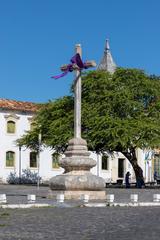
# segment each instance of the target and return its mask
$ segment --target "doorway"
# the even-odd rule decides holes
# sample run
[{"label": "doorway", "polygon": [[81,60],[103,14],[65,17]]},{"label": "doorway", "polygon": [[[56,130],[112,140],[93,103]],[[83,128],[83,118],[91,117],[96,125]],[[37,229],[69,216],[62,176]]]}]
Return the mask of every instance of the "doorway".
[{"label": "doorway", "polygon": [[119,158],[118,161],[118,178],[123,178],[124,176],[124,160],[126,159]]}]

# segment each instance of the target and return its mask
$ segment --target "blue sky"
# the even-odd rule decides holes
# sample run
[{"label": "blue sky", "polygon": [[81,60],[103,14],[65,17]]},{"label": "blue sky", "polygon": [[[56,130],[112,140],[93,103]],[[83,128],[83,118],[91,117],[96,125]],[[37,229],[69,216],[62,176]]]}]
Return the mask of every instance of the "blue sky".
[{"label": "blue sky", "polygon": [[54,80],[49,77],[60,73],[59,67],[64,63],[68,63],[74,52],[74,47],[76,43],[81,43],[83,48],[83,59],[93,59],[98,63],[102,57],[106,38],[109,38],[113,57],[117,65],[124,67],[139,68],[144,69],[147,73],[152,74],[160,75],[160,0],[80,0],[82,1],[71,0],[0,0],[0,79],[1,83],[0,92],[0,98],[6,98],[25,101],[44,102],[69,94],[70,90],[70,86],[73,79],[72,73],[65,77],[58,80]]}]

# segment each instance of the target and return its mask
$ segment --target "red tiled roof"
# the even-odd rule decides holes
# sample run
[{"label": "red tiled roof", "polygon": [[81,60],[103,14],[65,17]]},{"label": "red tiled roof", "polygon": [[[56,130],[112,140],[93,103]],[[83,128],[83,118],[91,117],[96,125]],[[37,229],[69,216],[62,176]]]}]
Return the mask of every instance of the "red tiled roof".
[{"label": "red tiled roof", "polygon": [[40,108],[41,104],[38,104],[30,102],[26,102],[13,100],[5,99],[0,99],[0,108],[3,109],[22,111],[33,112],[35,112]]}]

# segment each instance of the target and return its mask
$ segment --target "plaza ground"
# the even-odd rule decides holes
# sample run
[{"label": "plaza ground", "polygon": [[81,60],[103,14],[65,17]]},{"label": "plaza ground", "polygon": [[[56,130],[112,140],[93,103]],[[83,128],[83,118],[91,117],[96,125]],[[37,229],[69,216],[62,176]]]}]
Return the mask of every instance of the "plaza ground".
[{"label": "plaza ground", "polygon": [[[123,240],[160,240],[160,207],[115,207],[95,208],[79,207],[81,202],[71,201],[65,201],[65,203],[60,205],[45,208],[19,209],[0,209],[0,240],[37,240],[41,239],[56,240],[118,240],[116,239]],[[45,198],[49,189],[48,187],[41,187],[38,191],[36,186],[0,185],[0,194],[3,193],[7,194],[8,203],[17,203],[26,202],[26,195],[33,193],[37,195],[37,202],[41,202],[45,203],[49,201],[55,204],[56,200],[49,200]],[[154,193],[159,193],[160,189],[120,189],[106,189],[107,192],[115,194],[115,198],[116,202],[128,202],[131,193],[138,193],[140,201],[152,201],[152,197]]]},{"label": "plaza ground", "polygon": [[159,240],[160,232],[159,224],[160,222],[160,209],[155,207],[153,208],[148,207],[134,208],[121,208],[117,207],[109,208],[82,208],[75,207],[71,208],[50,208],[18,210],[0,210],[0,239],[3,240],[22,240],[20,239],[29,240],[47,239],[50,240],[112,240],[118,240],[116,239],[125,240]]}]

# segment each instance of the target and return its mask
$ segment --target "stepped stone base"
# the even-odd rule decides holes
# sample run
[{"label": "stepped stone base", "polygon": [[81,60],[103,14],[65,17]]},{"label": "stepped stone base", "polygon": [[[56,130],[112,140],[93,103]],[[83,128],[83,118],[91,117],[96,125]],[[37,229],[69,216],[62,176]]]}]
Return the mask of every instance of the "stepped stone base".
[{"label": "stepped stone base", "polygon": [[85,194],[89,195],[89,199],[92,200],[106,200],[106,191],[102,190],[103,191],[82,191],[84,190],[78,191],[80,190],[74,191],[76,190],[72,191],[67,190],[63,191],[49,190],[48,197],[48,198],[55,199],[56,199],[56,195],[59,194],[64,194],[64,198],[67,200],[71,200],[72,199],[77,200],[81,200],[81,196]]},{"label": "stepped stone base", "polygon": [[66,200],[67,199],[81,199],[81,195],[86,194],[90,196],[90,199],[94,199],[96,200],[101,199],[105,199],[105,182],[102,178],[92,174],[89,170],[96,165],[96,161],[88,156],[91,154],[88,152],[87,143],[84,139],[80,138],[74,138],[69,141],[68,146],[65,152],[65,157],[59,161],[60,166],[65,169],[64,173],[51,178],[49,183],[50,187],[50,192],[49,197],[55,198],[57,194],[63,193]]}]

